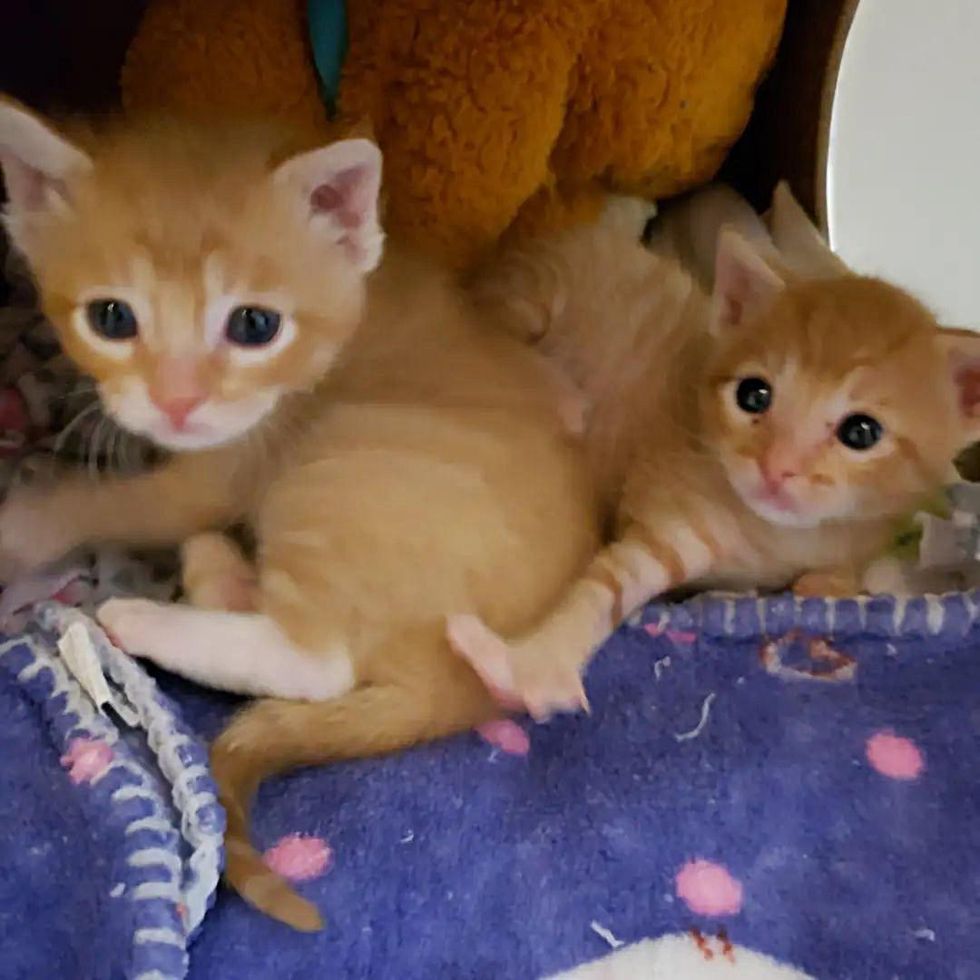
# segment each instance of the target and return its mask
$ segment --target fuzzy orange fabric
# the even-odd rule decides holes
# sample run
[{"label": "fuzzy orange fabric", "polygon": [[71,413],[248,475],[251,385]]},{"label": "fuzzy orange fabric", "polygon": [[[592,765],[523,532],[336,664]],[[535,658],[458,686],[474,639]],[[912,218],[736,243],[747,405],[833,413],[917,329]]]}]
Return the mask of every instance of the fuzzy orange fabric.
[{"label": "fuzzy orange fabric", "polygon": [[[787,0],[348,0],[349,47],[338,107],[345,122],[369,118],[386,157],[387,223],[392,230],[465,266],[509,230],[551,230],[593,212],[600,188],[666,198],[710,179],[749,118],[757,84],[773,55],[781,30]],[[214,113],[242,109],[279,112],[325,125],[314,68],[307,47],[302,0],[152,0],[122,75],[125,103],[129,108],[166,106]]]}]

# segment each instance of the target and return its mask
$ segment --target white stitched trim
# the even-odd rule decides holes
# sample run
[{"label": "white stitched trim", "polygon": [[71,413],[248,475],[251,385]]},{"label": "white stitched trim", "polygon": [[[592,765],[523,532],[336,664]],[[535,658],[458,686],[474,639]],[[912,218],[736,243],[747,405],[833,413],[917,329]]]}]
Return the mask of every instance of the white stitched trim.
[{"label": "white stitched trim", "polygon": [[129,857],[127,864],[134,867],[143,867],[152,866],[165,867],[177,875],[181,874],[183,868],[182,863],[178,856],[172,852],[161,848],[146,848],[136,852]]},{"label": "white stitched trim", "polygon": [[163,944],[176,946],[182,948],[184,944],[184,937],[173,930],[164,928],[148,928],[137,929],[134,936],[135,943],[139,945],[152,944]]},{"label": "white stitched trim", "polygon": [[156,832],[161,831],[168,833],[175,833],[176,830],[172,824],[162,817],[148,816],[132,822],[127,827],[125,832],[127,835],[147,830]]},{"label": "white stitched trim", "polygon": [[139,884],[132,891],[132,897],[135,901],[158,899],[166,899],[176,904],[181,901],[180,890],[176,882],[170,881],[166,882],[152,881]]}]

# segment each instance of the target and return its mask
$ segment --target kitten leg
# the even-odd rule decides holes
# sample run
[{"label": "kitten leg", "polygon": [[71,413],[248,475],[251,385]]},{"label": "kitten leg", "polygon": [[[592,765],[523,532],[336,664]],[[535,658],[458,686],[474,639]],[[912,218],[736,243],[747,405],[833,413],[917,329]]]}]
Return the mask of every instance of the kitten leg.
[{"label": "kitten leg", "polygon": [[808,572],[798,578],[792,586],[793,594],[802,597],[817,597],[840,598],[858,595],[862,591],[859,577],[853,569],[835,569],[829,570]]},{"label": "kitten leg", "polygon": [[632,611],[669,589],[706,574],[717,557],[717,546],[710,535],[696,532],[688,524],[677,524],[664,533],[654,536],[641,525],[634,525],[622,538],[599,553],[581,578],[572,585],[556,609],[532,632],[513,642],[505,642],[473,615],[450,616],[447,628],[448,640],[457,653],[467,659],[498,699],[505,703],[523,704],[536,720],[543,720],[556,711],[572,711],[587,707],[580,676],[594,652]]},{"label": "kitten leg", "polygon": [[270,617],[260,614],[197,609],[186,605],[157,603],[140,599],[112,599],[103,604],[96,613],[99,621],[117,645],[133,656],[145,658],[185,678],[208,686],[237,693],[314,701],[326,700],[346,693],[354,687],[353,667],[349,655],[341,648],[316,653],[296,647]]},{"label": "kitten leg", "polygon": [[241,492],[235,490],[233,465],[225,458],[223,467],[205,453],[179,457],[155,470],[134,476],[111,478],[95,481],[73,476],[49,487],[19,489],[10,495],[0,508],[0,576],[7,577],[42,566],[81,546],[105,542],[123,545],[164,546],[176,544],[196,532],[235,521],[245,505]]},{"label": "kitten leg", "polygon": [[226,535],[216,532],[207,532],[188,539],[181,548],[182,584],[189,603],[198,608],[246,612],[253,611],[257,604],[257,575],[254,567]]}]

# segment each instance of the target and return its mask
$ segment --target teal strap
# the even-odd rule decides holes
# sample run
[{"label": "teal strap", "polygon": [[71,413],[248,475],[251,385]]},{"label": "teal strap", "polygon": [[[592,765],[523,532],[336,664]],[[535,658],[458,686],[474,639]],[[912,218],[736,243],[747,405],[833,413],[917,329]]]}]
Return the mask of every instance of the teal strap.
[{"label": "teal strap", "polygon": [[339,92],[340,79],[348,44],[345,0],[307,0],[308,27],[315,66],[319,77],[322,97],[332,113],[335,109]]}]

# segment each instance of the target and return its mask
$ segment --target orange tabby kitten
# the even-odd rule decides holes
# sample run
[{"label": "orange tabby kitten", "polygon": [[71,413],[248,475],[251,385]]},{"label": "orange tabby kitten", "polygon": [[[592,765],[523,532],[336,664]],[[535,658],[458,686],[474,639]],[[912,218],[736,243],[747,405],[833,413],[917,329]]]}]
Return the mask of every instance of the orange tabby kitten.
[{"label": "orange tabby kitten", "polygon": [[820,271],[824,278],[797,277],[775,263],[772,242],[760,248],[729,227],[718,240],[713,298],[704,293],[678,264],[649,252],[614,228],[587,229],[504,256],[478,287],[484,303],[564,368],[584,393],[588,406],[587,447],[614,537],[544,621],[507,643],[474,615],[454,616],[449,627],[450,640],[495,690],[507,693],[539,718],[585,704],[579,673],[594,651],[628,614],[655,596],[680,585],[781,588],[802,577],[802,591],[852,591],[857,573],[887,542],[895,517],[906,514],[947,479],[955,453],[980,435],[980,336],[941,331],[932,316],[905,292],[874,279],[847,274],[831,259],[818,260],[814,230],[794,230],[784,202],[772,221],[777,240],[785,239],[790,266]]},{"label": "orange tabby kitten", "polygon": [[[376,219],[381,157],[372,143],[357,138],[310,150],[270,127],[198,129],[164,123],[118,127],[74,141],[14,103],[0,102],[0,155],[11,196],[6,225],[35,270],[43,303],[73,359],[96,379],[106,409],[121,425],[175,451],[171,461],[148,474],[96,483],[78,480],[15,495],[0,507],[0,552],[23,568],[93,541],[169,545],[185,541],[185,582],[200,608],[116,599],[100,607],[99,618],[125,649],[199,682],[271,698],[245,709],[215,743],[211,759],[228,815],[226,878],[248,901],[300,929],[318,928],[319,914],[267,868],[249,842],[246,808],[261,778],[292,767],[385,752],[474,726],[500,714],[482,682],[445,642],[445,615],[466,608],[503,631],[525,630],[556,600],[595,549],[595,506],[582,457],[562,428],[548,377],[537,356],[506,336],[480,328],[459,298],[432,269],[396,255],[379,264],[383,238]],[[220,535],[191,536],[246,520],[259,540],[254,570]]]}]

